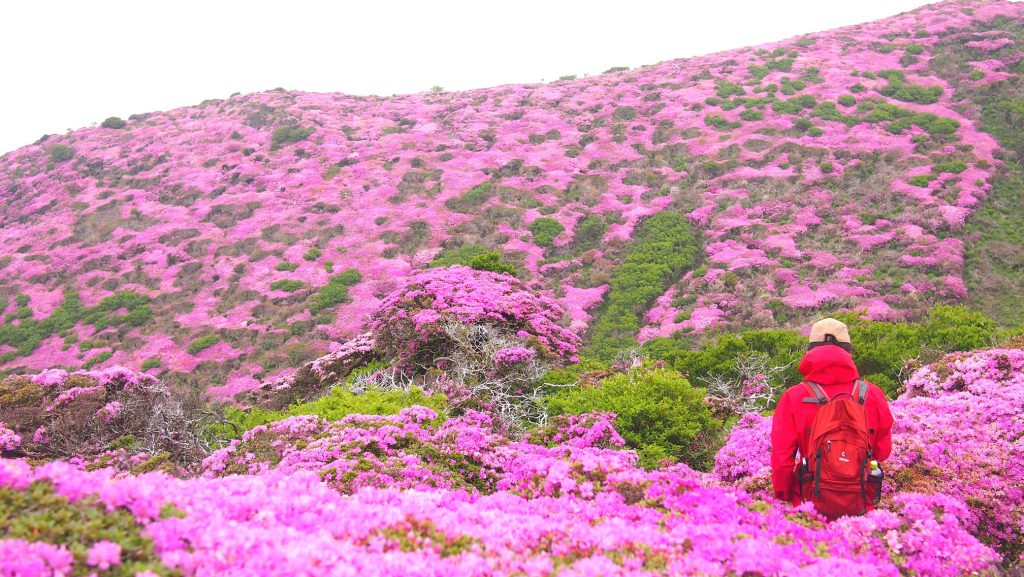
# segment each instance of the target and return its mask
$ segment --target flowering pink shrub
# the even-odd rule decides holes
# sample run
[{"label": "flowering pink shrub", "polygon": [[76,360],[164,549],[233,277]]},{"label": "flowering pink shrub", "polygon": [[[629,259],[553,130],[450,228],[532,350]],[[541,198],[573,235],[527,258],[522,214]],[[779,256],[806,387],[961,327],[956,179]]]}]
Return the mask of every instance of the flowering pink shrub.
[{"label": "flowering pink shrub", "polygon": [[728,440],[715,457],[714,473],[722,480],[741,487],[757,497],[766,498],[771,497],[771,471],[769,461],[771,450],[770,434],[771,428],[771,419],[763,417],[756,413],[749,413],[744,415],[733,425]]},{"label": "flowering pink shrub", "polygon": [[[693,323],[672,322],[683,310],[669,310],[640,329],[645,337],[730,324],[777,322],[759,313],[769,301],[792,296],[791,322],[798,322],[803,303],[833,303],[842,308],[887,307],[896,316],[921,311],[931,300],[901,293],[899,286],[948,275],[963,279],[962,245],[939,250],[984,202],[1005,152],[979,126],[974,108],[960,106],[956,90],[928,63],[948,45],[963,46],[964,57],[988,82],[1011,77],[1018,58],[1009,24],[1022,18],[1018,3],[969,1],[933,5],[876,22],[766,44],[569,81],[377,98],[281,91],[239,95],[180,109],[137,115],[115,130],[98,125],[47,138],[0,157],[0,190],[9,191],[0,236],[2,307],[0,311],[0,366],[28,373],[47,367],[113,366],[189,375],[199,369],[228,395],[276,378],[296,365],[282,352],[305,345],[315,350],[303,362],[364,331],[382,299],[440,256],[470,245],[500,252],[534,288],[548,290],[583,335],[607,290],[607,271],[623,263],[617,242],[629,240],[638,222],[668,208],[682,209],[712,249],[707,262],[742,275],[680,278],[672,293],[695,295],[718,316],[695,314]],[[900,71],[908,87],[937,86],[939,100],[926,105],[889,95],[881,70]],[[902,275],[875,274],[835,291],[840,268],[867,265],[876,273],[907,255]],[[566,229],[548,246],[537,246],[527,228],[544,217]],[[778,269],[795,270],[805,290],[792,295],[772,282]],[[76,290],[82,307],[64,306],[66,288]],[[215,334],[222,342],[189,351],[189,345]],[[934,173],[933,167],[960,161],[964,170]],[[131,293],[127,308],[105,299]],[[962,298],[953,284],[942,300]],[[747,297],[728,307],[721,302],[739,294]],[[926,188],[907,183],[916,176],[929,182]],[[240,363],[261,375],[239,374]]]},{"label": "flowering pink shrub", "polygon": [[0,451],[14,451],[20,446],[22,437],[12,430],[5,427],[3,422],[0,422]]},{"label": "flowering pink shrub", "polygon": [[11,376],[0,380],[0,396],[5,399],[0,405],[0,449],[19,455],[41,458],[80,458],[87,461],[109,452],[112,445],[129,443],[137,452],[164,453],[182,463],[199,460],[208,449],[200,430],[206,419],[199,412],[191,413],[165,384],[159,382],[155,377],[115,366],[103,369],[74,371],[49,370],[30,376]]},{"label": "flowering pink shrub", "polygon": [[108,541],[101,541],[94,544],[90,549],[88,553],[87,560],[88,565],[102,570],[106,570],[121,563],[121,545]]},{"label": "flowering pink shrub", "polygon": [[42,542],[32,542],[19,539],[9,539],[0,537],[0,574],[4,577],[46,577],[70,574],[73,563],[73,555],[64,547]]},{"label": "flowering pink shrub", "polygon": [[[824,525],[813,513],[778,510],[733,490],[703,486],[670,470],[622,483],[595,499],[570,495],[530,499],[501,490],[487,496],[443,489],[414,491],[368,488],[344,497],[307,471],[179,480],[158,473],[117,479],[109,471],[85,472],[58,462],[33,469],[22,461],[0,461],[0,486],[23,490],[34,480],[50,480],[58,493],[74,499],[94,493],[107,507],[127,509],[144,526],[162,562],[186,575],[224,574],[305,575],[330,574],[331,568],[343,566],[356,573],[381,575],[436,574],[455,575],[553,572],[558,566],[575,574],[627,575],[764,574],[806,575],[849,574],[894,577],[912,571],[925,577],[966,574],[991,568],[997,556],[964,531],[957,517],[964,511],[950,498],[903,495],[893,511],[881,511]],[[25,560],[21,554],[2,558],[1,572]],[[27,546],[15,545],[17,554]]]},{"label": "flowering pink shrub", "polygon": [[371,326],[376,343],[385,353],[398,359],[400,363],[429,368],[450,352],[450,343],[443,326],[446,321],[469,325],[488,325],[522,340],[523,344],[543,356],[574,360],[581,342],[573,332],[557,324],[564,312],[552,299],[531,292],[523,282],[509,275],[476,270],[460,265],[426,270],[412,274],[407,284],[386,297],[375,314]]}]

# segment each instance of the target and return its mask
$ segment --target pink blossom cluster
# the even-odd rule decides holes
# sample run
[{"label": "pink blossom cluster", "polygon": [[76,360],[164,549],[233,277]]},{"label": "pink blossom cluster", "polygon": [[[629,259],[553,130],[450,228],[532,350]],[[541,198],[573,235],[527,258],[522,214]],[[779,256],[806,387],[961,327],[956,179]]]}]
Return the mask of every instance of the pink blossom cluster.
[{"label": "pink blossom cluster", "polygon": [[6,427],[3,422],[0,422],[0,452],[5,451],[13,451],[19,447],[21,443],[22,437],[12,430]]},{"label": "pink blossom cluster", "polygon": [[32,542],[19,539],[11,539],[0,537],[0,574],[4,577],[53,577],[70,575],[74,559],[72,553],[63,546],[59,546],[44,542]]},{"label": "pink blossom cluster", "polygon": [[[571,494],[533,499],[503,491],[480,495],[459,490],[431,489],[411,491],[369,488],[344,497],[308,471],[179,480],[157,472],[135,477],[114,477],[110,471],[85,472],[60,462],[34,468],[21,461],[1,460],[0,487],[23,489],[36,480],[51,482],[56,492],[73,500],[93,494],[107,507],[127,510],[142,524],[162,562],[186,576],[220,574],[301,575],[555,575],[705,575],[748,574],[897,576],[910,573],[935,577],[991,570],[998,557],[966,532],[958,520],[964,507],[948,497],[902,494],[889,510],[827,524],[806,509],[794,513],[753,500],[743,492],[688,482],[660,483],[657,476],[623,483],[596,498],[586,499]],[[58,547],[0,539],[0,574],[49,575],[51,565],[69,571],[70,558]],[[118,550],[94,547],[89,560],[98,567],[116,563]],[[170,504],[182,515],[161,515]]]},{"label": "pink blossom cluster", "polygon": [[524,347],[509,347],[497,350],[494,354],[493,359],[494,363],[499,366],[508,366],[513,365],[531,360],[536,357],[536,351],[532,349]]},{"label": "pink blossom cluster", "polygon": [[539,354],[573,361],[581,343],[575,333],[558,324],[565,312],[553,300],[532,291],[521,281],[509,275],[477,270],[464,266],[457,266],[424,270],[412,274],[405,285],[386,297],[374,315],[371,330],[378,345],[404,363],[413,362],[424,363],[428,366],[445,351],[443,323],[450,322],[491,325],[521,340]]}]

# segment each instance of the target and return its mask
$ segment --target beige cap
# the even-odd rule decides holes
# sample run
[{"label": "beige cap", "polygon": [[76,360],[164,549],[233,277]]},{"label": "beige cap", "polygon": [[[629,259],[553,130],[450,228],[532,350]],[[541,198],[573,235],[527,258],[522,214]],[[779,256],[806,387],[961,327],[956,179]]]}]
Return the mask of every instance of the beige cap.
[{"label": "beige cap", "polygon": [[847,325],[842,322],[832,318],[825,318],[814,323],[811,329],[809,343],[815,343],[824,342],[826,339],[826,335],[832,335],[838,343],[851,343],[849,332]]}]

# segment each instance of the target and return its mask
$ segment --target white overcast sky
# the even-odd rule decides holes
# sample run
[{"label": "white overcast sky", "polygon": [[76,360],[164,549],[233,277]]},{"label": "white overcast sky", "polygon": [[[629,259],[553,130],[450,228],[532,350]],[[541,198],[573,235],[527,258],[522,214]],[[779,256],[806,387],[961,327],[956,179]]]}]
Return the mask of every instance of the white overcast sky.
[{"label": "white overcast sky", "polygon": [[881,18],[928,3],[921,0],[866,0],[835,2],[827,0],[634,0],[398,1],[237,1],[233,0],[115,1],[3,0],[0,4],[0,154],[31,143],[43,135],[88,126],[107,118],[196,104],[205,99],[282,87],[296,90],[386,95],[424,91],[435,85],[454,90],[557,79],[561,75],[597,74],[613,66],[636,66],[749,45]]}]

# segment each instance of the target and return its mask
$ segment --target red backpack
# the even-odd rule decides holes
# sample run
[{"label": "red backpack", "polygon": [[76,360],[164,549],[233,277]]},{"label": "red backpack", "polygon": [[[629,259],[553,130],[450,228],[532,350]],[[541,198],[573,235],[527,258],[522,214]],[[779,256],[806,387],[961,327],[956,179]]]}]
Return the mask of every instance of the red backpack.
[{"label": "red backpack", "polygon": [[798,473],[802,501],[811,501],[818,512],[830,518],[864,514],[880,492],[869,486],[870,465],[872,454],[869,427],[864,405],[869,387],[865,381],[857,380],[851,393],[841,393],[830,400],[820,385],[810,382],[803,383],[812,395],[802,401],[818,404],[819,408],[812,422],[807,450]]}]

